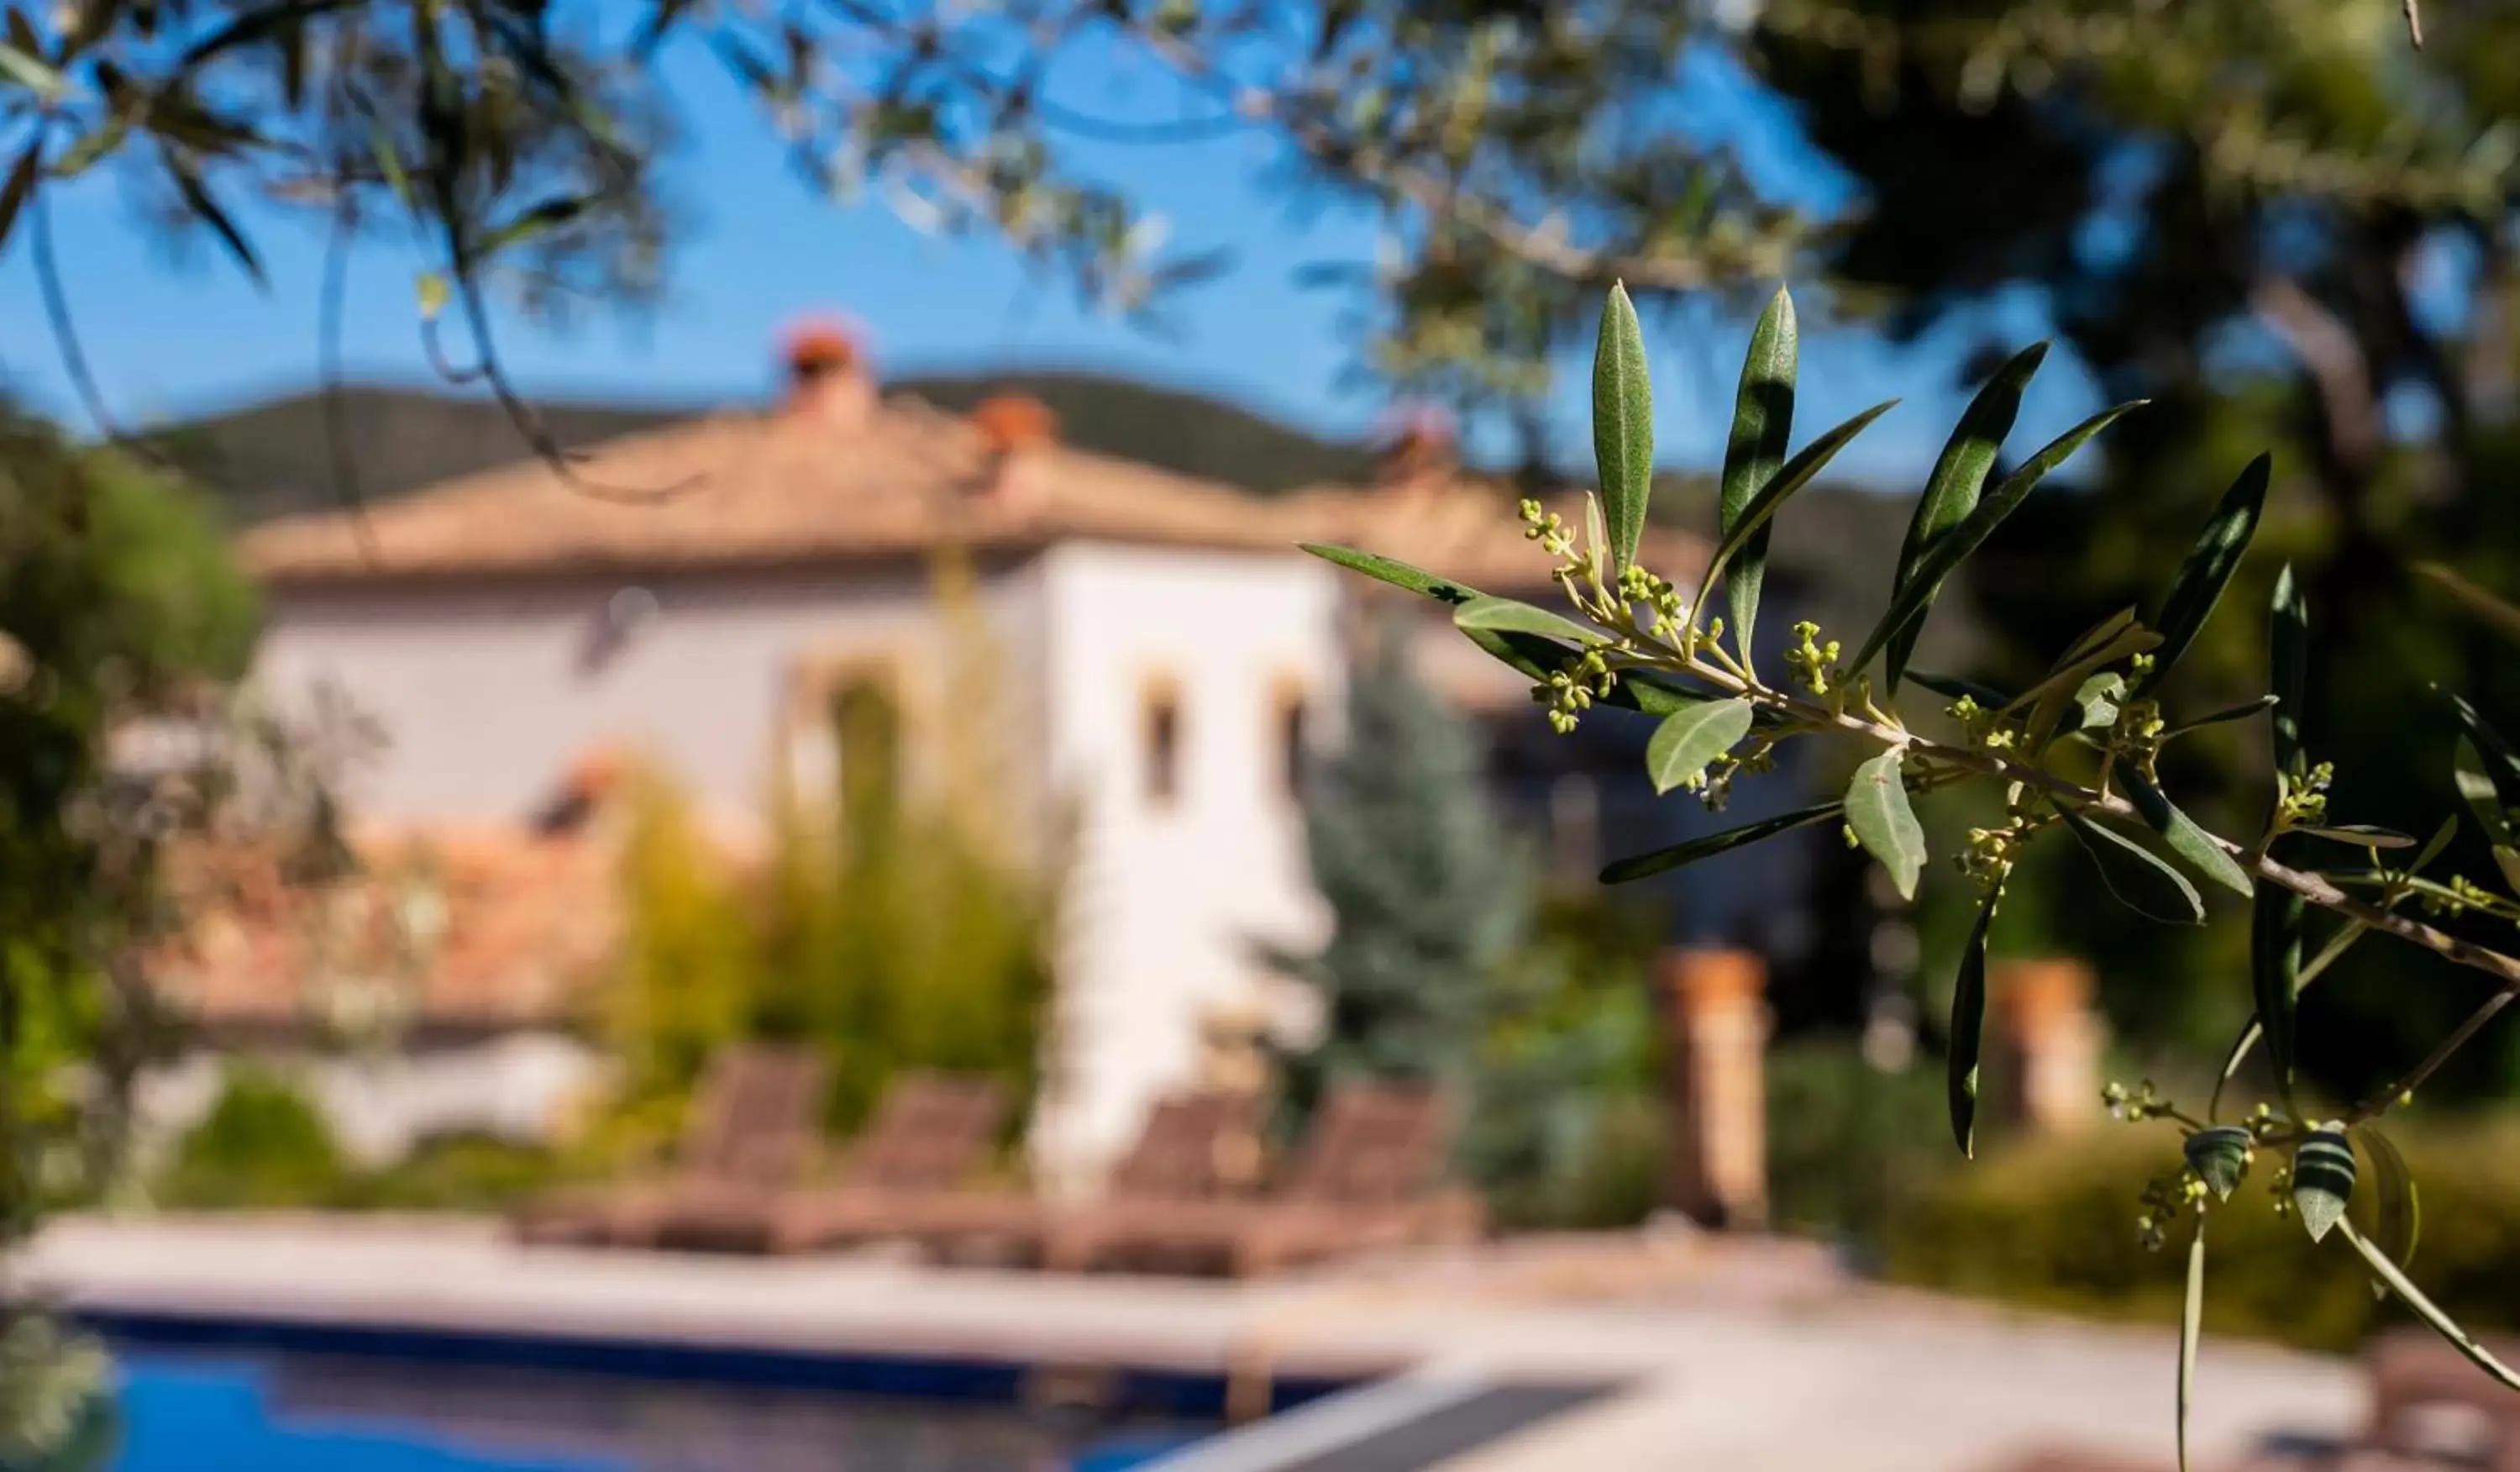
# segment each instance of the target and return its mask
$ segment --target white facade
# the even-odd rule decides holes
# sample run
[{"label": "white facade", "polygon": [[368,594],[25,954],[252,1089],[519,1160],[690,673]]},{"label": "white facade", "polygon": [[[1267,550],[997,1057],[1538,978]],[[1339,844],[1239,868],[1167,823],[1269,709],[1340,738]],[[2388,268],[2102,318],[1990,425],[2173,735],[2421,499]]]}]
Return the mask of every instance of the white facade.
[{"label": "white facade", "polygon": [[[1339,702],[1338,574],[1299,554],[1141,547],[1072,540],[982,574],[975,588],[1006,675],[1004,759],[1025,803],[1073,815],[1050,1083],[1036,1118],[1036,1167],[1053,1189],[1083,1187],[1128,1143],[1148,1103],[1196,1071],[1201,1025],[1215,1009],[1264,1003],[1275,987],[1254,952],[1261,943],[1307,946],[1326,924],[1306,873],[1286,742],[1319,736]],[[358,816],[391,824],[519,823],[550,800],[590,750],[626,750],[661,763],[719,822],[740,833],[765,810],[776,773],[814,710],[815,672],[866,663],[916,670],[945,637],[925,569],[906,567],[770,574],[687,573],[641,582],[539,579],[399,585],[387,580],[274,592],[257,679],[284,706],[331,685],[384,742],[353,775],[345,796]],[[372,1122],[362,1132],[390,1138],[395,1127]]]}]

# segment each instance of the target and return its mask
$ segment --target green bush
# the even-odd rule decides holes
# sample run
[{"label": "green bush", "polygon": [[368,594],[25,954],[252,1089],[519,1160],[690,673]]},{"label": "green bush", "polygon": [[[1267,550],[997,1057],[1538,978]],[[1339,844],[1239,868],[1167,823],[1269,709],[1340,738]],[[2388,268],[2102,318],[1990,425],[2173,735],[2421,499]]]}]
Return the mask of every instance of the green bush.
[{"label": "green bush", "polygon": [[1871,1066],[1850,1040],[1829,1037],[1779,1047],[1767,1060],[1767,1083],[1771,1219],[1780,1228],[1829,1238],[1868,1255],[1879,1251],[1890,1223],[1909,1201],[1937,1182],[1953,1164],[1941,1071],[1920,1063],[1893,1074]]},{"label": "green bush", "polygon": [[466,1134],[442,1136],[423,1141],[394,1166],[347,1180],[338,1204],[346,1209],[421,1212],[494,1212],[571,1178],[577,1173],[562,1156],[551,1149],[485,1136]]},{"label": "green bush", "polygon": [[[2167,1127],[2144,1127],[2009,1150],[1967,1170],[1947,1173],[1896,1215],[1888,1238],[1887,1269],[1893,1278],[1920,1286],[2099,1316],[2176,1323],[2182,1293],[2186,1227],[2178,1227],[2167,1251],[2148,1252],[2138,1239],[2138,1197],[2148,1179],[2180,1165],[2177,1135]],[[2367,1271],[2339,1235],[2314,1246],[2295,1218],[2275,1215],[2270,1189],[2275,1160],[2263,1152],[2238,1192],[2208,1215],[2207,1331],[2272,1338],[2320,1350],[2348,1350],[2375,1325],[2402,1319],[2403,1310],[2375,1298]],[[2410,1274],[2440,1305],[2470,1329],[2520,1327],[2520,1121],[2402,1130],[2396,1135],[2421,1192],[2422,1227]],[[2368,1203],[2357,1196],[2357,1219]]]},{"label": "green bush", "polygon": [[350,1174],[329,1125],[317,1107],[290,1080],[259,1066],[241,1064],[229,1069],[220,1094],[207,1115],[180,1141],[160,1186],[159,1197],[166,1205],[191,1209],[307,1208],[333,1205],[342,1195]]}]

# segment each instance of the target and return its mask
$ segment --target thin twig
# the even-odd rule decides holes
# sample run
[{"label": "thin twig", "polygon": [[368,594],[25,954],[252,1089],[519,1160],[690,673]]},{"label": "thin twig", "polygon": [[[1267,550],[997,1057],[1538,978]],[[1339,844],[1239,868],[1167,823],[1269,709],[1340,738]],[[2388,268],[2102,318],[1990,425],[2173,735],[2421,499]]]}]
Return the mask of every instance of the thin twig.
[{"label": "thin twig", "polygon": [[48,324],[66,374],[98,431],[118,445],[128,439],[100,391],[78,336],[56,258],[47,196],[39,188],[27,202],[30,253]]},{"label": "thin twig", "polygon": [[343,312],[348,263],[355,239],[356,207],[354,196],[346,186],[339,188],[319,297],[319,347],[322,407],[336,498],[350,518],[352,536],[363,562],[372,569],[381,568],[383,561],[359,484],[356,460],[350,445],[340,359]]},{"label": "thin twig", "polygon": [[2414,49],[2421,50],[2425,43],[2419,0],[2404,0],[2403,7],[2411,45]]},{"label": "thin twig", "polygon": [[2507,985],[2489,997],[2408,1074],[2355,1109],[2349,1118],[2354,1124],[2374,1118],[2405,1102],[2519,993],[2520,986]]}]

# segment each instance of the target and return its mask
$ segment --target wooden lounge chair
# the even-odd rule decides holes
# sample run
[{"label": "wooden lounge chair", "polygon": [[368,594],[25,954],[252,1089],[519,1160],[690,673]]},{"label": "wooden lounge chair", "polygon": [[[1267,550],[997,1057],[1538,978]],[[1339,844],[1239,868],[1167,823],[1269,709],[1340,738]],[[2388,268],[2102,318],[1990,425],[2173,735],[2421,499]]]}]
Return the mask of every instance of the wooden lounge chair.
[{"label": "wooden lounge chair", "polygon": [[1150,1111],[1138,1138],[1110,1177],[1106,1198],[1078,1213],[1035,1197],[1009,1192],[969,1191],[945,1194],[922,1206],[912,1234],[932,1257],[948,1261],[983,1260],[1000,1263],[1044,1263],[1063,1256],[1065,1238],[1094,1231],[1102,1219],[1180,1203],[1246,1197],[1259,1177],[1259,1101],[1249,1096],[1214,1091],[1192,1091],[1165,1097]]},{"label": "wooden lounge chair", "polygon": [[931,1218],[937,1202],[953,1195],[992,1152],[1010,1108],[1006,1089],[994,1080],[913,1074],[896,1080],[843,1161],[837,1177],[828,1184],[791,1190],[758,1203],[744,1219],[710,1223],[719,1245],[740,1249],[803,1252],[915,1235]]},{"label": "wooden lounge chair", "polygon": [[674,1172],[663,1179],[556,1194],[527,1203],[510,1221],[519,1240],[532,1245],[656,1246],[669,1222],[696,1214],[756,1210],[802,1173],[815,1148],[830,1073],[818,1053],[804,1047],[747,1044],[724,1049],[713,1059],[694,1098]]},{"label": "wooden lounge chair", "polygon": [[[2365,1362],[2371,1406],[2366,1441],[2374,1449],[2403,1449],[2410,1414],[2429,1408],[2450,1408],[2468,1413],[2492,1431],[2494,1472],[2520,1472],[2520,1396],[2491,1378],[2463,1356],[2428,1331],[2407,1328],[2378,1337],[2366,1352]],[[2520,1349],[2508,1343],[2489,1343],[2488,1348],[2509,1363]]]},{"label": "wooden lounge chair", "polygon": [[1402,1084],[1341,1084],[1327,1101],[1282,1189],[1267,1199],[1159,1202],[1084,1217],[1054,1235],[1049,1265],[1063,1269],[1215,1270],[1243,1277],[1363,1251],[1472,1239],[1484,1231],[1484,1214],[1473,1196],[1445,1188],[1453,1112],[1434,1090]]}]

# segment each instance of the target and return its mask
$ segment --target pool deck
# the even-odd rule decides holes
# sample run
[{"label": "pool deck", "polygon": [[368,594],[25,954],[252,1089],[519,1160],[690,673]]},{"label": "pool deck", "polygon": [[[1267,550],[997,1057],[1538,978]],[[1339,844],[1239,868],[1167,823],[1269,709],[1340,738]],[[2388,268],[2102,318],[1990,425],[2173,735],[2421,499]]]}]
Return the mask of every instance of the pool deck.
[{"label": "pool deck", "polygon": [[[1527,1243],[1248,1285],[927,1268],[882,1255],[773,1261],[516,1249],[486,1223],[442,1219],[75,1219],[58,1224],[30,1249],[22,1272],[74,1308],[103,1312],[658,1341],[718,1348],[1135,1365],[1223,1374],[1243,1385],[1270,1375],[1336,1377],[1403,1366],[1432,1380],[1619,1380],[1620,1391],[1442,1464],[1451,1472],[2002,1472],[2028,1453],[2061,1448],[2169,1469],[2176,1337],[2160,1330],[2082,1326],[1852,1282],[1819,1254],[1793,1244],[1672,1233]],[[2200,1468],[2231,1468],[2283,1442],[2337,1442],[2359,1423],[2364,1397],[2349,1362],[2209,1340],[2202,1357],[2192,1437]]]}]

